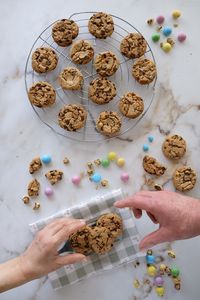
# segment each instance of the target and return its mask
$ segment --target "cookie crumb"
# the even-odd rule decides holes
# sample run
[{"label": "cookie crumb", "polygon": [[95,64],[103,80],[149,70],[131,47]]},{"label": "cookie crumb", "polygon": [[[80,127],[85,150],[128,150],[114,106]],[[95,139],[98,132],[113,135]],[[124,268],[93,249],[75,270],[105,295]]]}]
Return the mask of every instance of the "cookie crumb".
[{"label": "cookie crumb", "polygon": [[30,200],[29,195],[28,197],[27,195],[23,197],[22,200],[24,203],[24,204],[28,204]]},{"label": "cookie crumb", "polygon": [[96,166],[100,166],[101,164],[101,160],[100,159],[96,159],[95,161],[94,159],[94,163]]},{"label": "cookie crumb", "polygon": [[35,201],[33,208],[33,210],[38,210],[40,207],[40,203],[36,202]]},{"label": "cookie crumb", "polygon": [[30,197],[34,196],[38,196],[39,195],[40,185],[39,181],[36,179],[35,179],[31,181],[28,186],[28,196]]},{"label": "cookie crumb", "polygon": [[68,163],[69,165],[70,161],[66,156],[63,160],[63,163],[67,165]]},{"label": "cookie crumb", "polygon": [[37,157],[35,158],[30,162],[29,167],[29,173],[32,174],[39,170],[42,166],[41,160],[40,157]]},{"label": "cookie crumb", "polygon": [[153,26],[154,21],[154,20],[155,19],[151,18],[147,20],[147,24],[151,26],[152,24]]},{"label": "cookie crumb", "polygon": [[56,184],[57,182],[62,180],[63,176],[63,172],[59,170],[52,170],[48,172],[45,175],[46,179],[47,178],[51,184],[52,185]]},{"label": "cookie crumb", "polygon": [[101,186],[103,187],[107,187],[109,185],[108,180],[105,179],[101,181]]}]

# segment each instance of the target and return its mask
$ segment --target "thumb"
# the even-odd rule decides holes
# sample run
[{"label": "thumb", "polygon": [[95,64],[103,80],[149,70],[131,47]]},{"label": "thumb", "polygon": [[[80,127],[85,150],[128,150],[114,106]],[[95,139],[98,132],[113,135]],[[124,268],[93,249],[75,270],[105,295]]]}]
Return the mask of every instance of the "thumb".
[{"label": "thumb", "polygon": [[168,237],[165,231],[161,228],[159,228],[159,229],[151,233],[142,239],[139,245],[140,250],[142,251],[148,248],[150,248],[158,244],[168,241]]}]

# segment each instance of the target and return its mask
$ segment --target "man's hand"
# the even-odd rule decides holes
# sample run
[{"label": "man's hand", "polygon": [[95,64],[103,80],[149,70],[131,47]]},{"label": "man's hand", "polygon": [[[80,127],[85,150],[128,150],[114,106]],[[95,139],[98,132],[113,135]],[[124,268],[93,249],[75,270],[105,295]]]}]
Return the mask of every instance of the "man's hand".
[{"label": "man's hand", "polygon": [[200,234],[200,201],[196,199],[187,196],[183,196],[177,193],[172,192],[168,191],[157,191],[153,192],[147,191],[142,191],[137,193],[133,196],[127,199],[122,200],[115,203],[115,207],[122,208],[127,207],[132,208],[134,214],[136,218],[140,218],[142,215],[142,211],[144,210],[155,224],[159,224],[159,229],[151,233],[144,238],[140,243],[140,249],[143,250],[147,248],[163,242],[170,242],[176,240],[191,238]]}]

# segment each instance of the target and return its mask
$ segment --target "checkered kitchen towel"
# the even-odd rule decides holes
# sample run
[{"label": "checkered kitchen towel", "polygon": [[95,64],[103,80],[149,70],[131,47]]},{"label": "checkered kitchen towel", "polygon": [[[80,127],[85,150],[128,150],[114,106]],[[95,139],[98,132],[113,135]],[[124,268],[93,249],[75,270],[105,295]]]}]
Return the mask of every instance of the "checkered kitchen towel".
[{"label": "checkered kitchen towel", "polygon": [[30,224],[31,231],[35,233],[55,218],[66,216],[77,218],[85,219],[88,225],[94,224],[100,215],[111,212],[119,214],[122,218],[123,222],[123,234],[114,244],[113,248],[109,253],[102,255],[92,254],[88,256],[88,261],[79,263],[72,265],[65,266],[53,272],[48,275],[53,288],[57,289],[69,284],[73,284],[107,270],[110,270],[123,264],[132,262],[136,258],[139,251],[138,245],[139,241],[139,235],[134,222],[133,214],[128,208],[122,209],[118,209],[113,206],[114,202],[125,197],[125,195],[121,189],[118,189],[93,198],[88,202],[77,206],[66,209],[47,218],[36,222],[37,223]]}]

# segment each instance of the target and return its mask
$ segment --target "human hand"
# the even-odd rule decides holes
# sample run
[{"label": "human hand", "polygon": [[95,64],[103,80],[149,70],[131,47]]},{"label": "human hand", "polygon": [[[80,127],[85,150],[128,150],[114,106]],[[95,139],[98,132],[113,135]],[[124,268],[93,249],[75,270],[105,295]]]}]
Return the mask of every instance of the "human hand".
[{"label": "human hand", "polygon": [[71,234],[82,228],[85,224],[85,220],[78,220],[66,218],[60,218],[47,225],[45,228],[38,232],[36,236],[30,245],[24,253],[20,257],[21,267],[24,274],[27,279],[30,280],[40,277],[49,273],[64,265],[71,264],[81,261],[86,260],[85,256],[81,254],[69,254],[62,256],[58,254],[57,250],[61,243],[67,240]]},{"label": "human hand", "polygon": [[200,201],[196,199],[176,193],[168,191],[142,191],[137,193],[133,196],[123,200],[117,201],[115,204],[116,207],[121,208],[127,207],[132,208],[134,214],[136,218],[140,218],[142,215],[142,210],[146,211],[148,215],[155,224],[159,224],[159,229],[151,233],[142,239],[139,246],[141,250],[148,248],[160,243],[189,238],[196,236],[200,234]]}]

